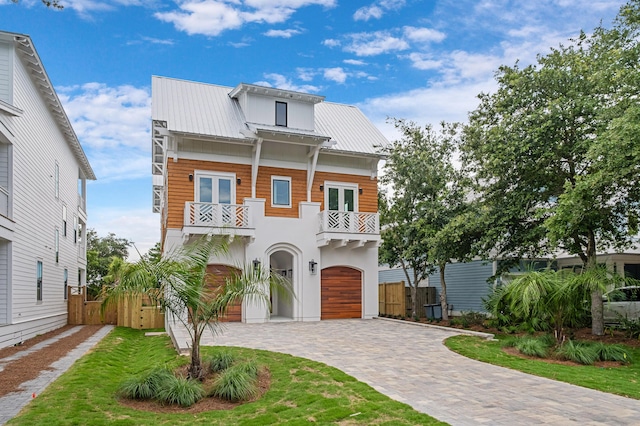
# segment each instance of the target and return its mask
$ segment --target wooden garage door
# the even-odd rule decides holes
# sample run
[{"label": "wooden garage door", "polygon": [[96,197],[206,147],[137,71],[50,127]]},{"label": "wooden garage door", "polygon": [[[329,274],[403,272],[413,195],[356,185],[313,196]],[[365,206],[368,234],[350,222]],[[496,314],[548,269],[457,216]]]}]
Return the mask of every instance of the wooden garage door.
[{"label": "wooden garage door", "polygon": [[[207,266],[207,272],[210,273],[208,287],[215,291],[215,289],[225,284],[225,279],[235,273],[241,272],[237,269],[229,266],[212,264]],[[232,304],[228,309],[226,316],[220,320],[224,322],[241,322],[242,318],[242,307],[241,302]]]},{"label": "wooden garage door", "polygon": [[323,269],[321,273],[321,320],[329,319],[362,318],[362,280],[360,271],[348,267],[338,266]]}]

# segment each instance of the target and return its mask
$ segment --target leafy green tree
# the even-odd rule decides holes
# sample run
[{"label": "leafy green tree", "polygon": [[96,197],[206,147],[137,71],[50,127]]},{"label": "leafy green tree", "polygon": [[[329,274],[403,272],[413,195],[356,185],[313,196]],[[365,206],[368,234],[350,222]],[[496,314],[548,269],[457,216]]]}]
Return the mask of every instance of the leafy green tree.
[{"label": "leafy green tree", "polygon": [[145,255],[143,255],[146,261],[153,263],[157,263],[161,260],[162,254],[161,244],[162,243],[158,242],[152,247],[151,247]]},{"label": "leafy green tree", "polygon": [[120,278],[119,285],[109,288],[103,306],[116,302],[122,298],[143,294],[151,296],[170,318],[181,322],[188,331],[191,338],[191,361],[188,371],[189,378],[200,379],[203,373],[200,352],[200,342],[204,331],[208,328],[214,333],[220,325],[220,319],[224,316],[231,305],[247,300],[253,303],[261,303],[268,307],[270,303],[270,289],[281,292],[285,298],[291,296],[292,290],[288,281],[276,274],[271,275],[269,271],[249,265],[243,268],[241,272],[226,279],[225,286],[210,286],[211,275],[207,270],[210,257],[227,252],[227,245],[219,238],[205,237],[189,245],[183,246],[154,263],[144,258],[127,268]]},{"label": "leafy green tree", "polygon": [[103,284],[103,280],[109,273],[110,265],[117,259],[125,260],[128,256],[128,249],[132,242],[124,238],[117,237],[114,233],[110,233],[105,237],[99,237],[96,231],[91,228],[87,230],[87,289],[89,294],[94,296],[98,294]]},{"label": "leafy green tree", "polygon": [[[52,8],[60,10],[64,8],[63,4],[58,0],[41,0],[43,4],[44,5],[49,8]],[[20,2],[20,0],[11,0],[12,2],[16,4]]]},{"label": "leafy green tree", "polygon": [[[583,33],[576,39],[551,51],[548,55],[538,57],[537,64],[523,68],[502,66],[496,76],[498,88],[494,94],[480,94],[480,106],[472,112],[462,137],[462,163],[478,183],[477,192],[484,203],[486,227],[482,242],[483,253],[516,258],[541,256],[559,249],[580,256],[587,271],[596,268],[596,252],[627,247],[634,242],[640,211],[640,192],[637,173],[640,156],[638,116],[640,101],[638,97],[640,52],[637,34],[638,0],[624,6],[613,31],[598,27],[591,37]],[[591,286],[592,332],[600,336],[604,330],[602,315],[602,286]],[[621,152],[613,145],[623,139],[629,152]]]},{"label": "leafy green tree", "polygon": [[[410,287],[412,306],[412,315],[416,316],[417,286],[438,267],[440,274],[441,290],[440,295],[443,317],[447,319],[445,267],[451,260],[463,257],[461,248],[466,246],[454,238],[460,234],[455,231],[453,220],[464,211],[464,192],[461,182],[452,162],[454,147],[452,140],[456,127],[444,124],[438,133],[429,126],[422,128],[411,122],[395,118],[394,124],[403,137],[383,148],[382,153],[387,156],[381,181],[391,189],[386,197],[382,197],[380,204],[383,242],[379,251],[380,262],[402,267]],[[414,271],[410,277],[409,270]]]}]

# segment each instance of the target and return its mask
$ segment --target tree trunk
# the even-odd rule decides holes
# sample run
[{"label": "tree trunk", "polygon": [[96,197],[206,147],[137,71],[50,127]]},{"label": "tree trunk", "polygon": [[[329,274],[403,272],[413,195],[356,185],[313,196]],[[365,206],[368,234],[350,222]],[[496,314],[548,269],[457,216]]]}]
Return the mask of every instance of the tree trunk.
[{"label": "tree trunk", "polygon": [[441,288],[440,297],[440,301],[442,313],[442,320],[448,320],[448,308],[446,291],[445,272],[446,262],[439,265],[440,280]]},{"label": "tree trunk", "polygon": [[[604,334],[603,302],[601,289],[597,285],[592,289],[591,296],[592,333],[594,335],[600,336]],[[589,237],[587,249],[587,261],[586,270],[592,270],[597,268],[596,247],[594,232],[589,232],[588,238]]]},{"label": "tree trunk", "polygon": [[201,361],[200,356],[200,347],[199,343],[200,339],[200,333],[196,324],[192,324],[194,329],[191,352],[191,363],[189,367],[188,374],[188,378],[195,379],[201,379],[202,373]]}]

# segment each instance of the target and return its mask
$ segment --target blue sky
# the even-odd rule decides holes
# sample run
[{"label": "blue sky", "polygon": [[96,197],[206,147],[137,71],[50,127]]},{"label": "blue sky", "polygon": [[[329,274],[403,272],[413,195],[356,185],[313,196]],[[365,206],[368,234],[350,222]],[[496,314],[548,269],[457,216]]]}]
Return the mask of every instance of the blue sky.
[{"label": "blue sky", "polygon": [[407,118],[422,124],[464,120],[477,104],[476,94],[495,89],[494,72],[501,65],[532,64],[538,52],[543,54],[583,30],[589,32],[601,22],[609,27],[624,0],[550,0],[520,1],[494,0],[379,0],[375,1],[305,0],[62,0],[63,11],[48,10],[37,0],[20,0],[20,4],[0,0],[0,29],[30,35],[99,180],[88,184],[89,225],[101,235],[111,232],[131,240],[142,253],[159,240],[159,215],[151,213],[150,116],[150,83],[152,74],[235,87],[239,82],[260,84],[324,95],[328,101],[358,105],[390,140],[397,136],[386,122],[387,117]]}]

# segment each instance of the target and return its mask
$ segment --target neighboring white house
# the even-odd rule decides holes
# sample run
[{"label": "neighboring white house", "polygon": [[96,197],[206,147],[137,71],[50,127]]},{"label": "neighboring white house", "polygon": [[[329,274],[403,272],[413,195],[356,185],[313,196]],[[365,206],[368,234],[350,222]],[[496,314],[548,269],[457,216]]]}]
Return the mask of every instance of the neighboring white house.
[{"label": "neighboring white house", "polygon": [[79,286],[85,281],[86,259],[85,231],[86,227],[86,179],[95,179],[94,174],[48,77],[41,61],[29,36],[0,31],[0,348],[16,344],[36,335],[61,327],[67,323],[67,288]]},{"label": "neighboring white house", "polygon": [[378,314],[378,247],[380,239],[377,205],[377,168],[380,157],[375,147],[388,143],[374,125],[354,106],[325,102],[322,96],[241,83],[235,88],[160,77],[152,77],[152,155],[154,211],[161,214],[163,253],[205,234],[226,235],[230,244],[229,255],[210,259],[210,270],[221,276],[244,264],[267,266],[291,281],[296,296],[288,300],[272,295],[272,310],[246,303],[229,314],[230,321],[265,322],[276,318],[303,321],[339,318],[370,318]]}]

